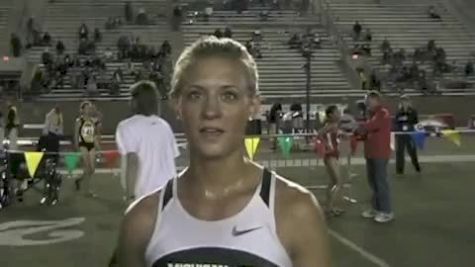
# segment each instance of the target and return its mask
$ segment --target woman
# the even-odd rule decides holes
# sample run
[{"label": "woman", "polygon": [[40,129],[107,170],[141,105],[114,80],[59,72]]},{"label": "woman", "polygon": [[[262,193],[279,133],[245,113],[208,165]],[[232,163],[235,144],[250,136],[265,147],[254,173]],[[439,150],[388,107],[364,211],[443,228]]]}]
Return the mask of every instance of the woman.
[{"label": "woman", "polygon": [[248,119],[259,111],[256,63],[242,45],[228,38],[207,37],[196,42],[184,51],[177,62],[173,78],[171,95],[179,117],[182,121],[189,148],[189,167],[181,174],[179,179],[173,179],[162,189],[141,199],[130,207],[122,224],[119,242],[119,267],[172,266],[184,265],[197,266],[201,264],[221,266],[314,266],[325,267],[330,266],[326,229],[323,216],[314,196],[302,187],[268,171],[245,157],[243,142]]},{"label": "woman", "polygon": [[331,105],[325,110],[326,117],[326,121],[323,128],[319,134],[321,139],[323,139],[325,146],[326,146],[324,159],[324,163],[330,178],[330,182],[327,189],[327,212],[332,216],[340,216],[345,211],[342,209],[343,201],[343,179],[340,173],[339,158],[339,126],[341,114],[336,105]]},{"label": "woman", "polygon": [[75,139],[74,137],[75,146],[81,154],[83,163],[83,177],[75,180],[76,190],[80,190],[82,181],[84,180],[86,189],[86,194],[92,197],[96,197],[95,193],[91,189],[90,185],[92,176],[95,172],[96,150],[98,143],[97,124],[96,120],[93,116],[93,107],[92,103],[88,101],[83,101],[80,106],[80,117],[76,119],[75,126]]}]

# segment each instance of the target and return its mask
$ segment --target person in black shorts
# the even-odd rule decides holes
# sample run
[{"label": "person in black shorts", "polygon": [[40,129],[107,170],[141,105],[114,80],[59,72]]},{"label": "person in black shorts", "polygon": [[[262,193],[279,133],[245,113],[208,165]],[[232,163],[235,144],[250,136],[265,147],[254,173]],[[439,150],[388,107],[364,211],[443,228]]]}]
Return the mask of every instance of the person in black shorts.
[{"label": "person in black shorts", "polygon": [[96,148],[98,144],[97,125],[96,118],[92,117],[93,107],[92,103],[88,101],[83,101],[80,106],[80,116],[76,119],[75,126],[75,131],[74,144],[76,149],[81,153],[83,164],[83,176],[75,180],[76,190],[80,191],[83,179],[85,183],[85,191],[87,196],[96,197],[95,193],[90,188],[91,179],[95,171],[96,152]]}]

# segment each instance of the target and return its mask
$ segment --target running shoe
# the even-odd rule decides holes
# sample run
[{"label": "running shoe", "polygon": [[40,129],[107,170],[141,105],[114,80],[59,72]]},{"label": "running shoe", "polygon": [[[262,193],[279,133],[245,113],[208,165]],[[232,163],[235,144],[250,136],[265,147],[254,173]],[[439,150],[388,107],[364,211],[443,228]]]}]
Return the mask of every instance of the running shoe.
[{"label": "running shoe", "polygon": [[370,209],[365,211],[360,215],[364,218],[371,219],[375,217],[378,213],[378,212],[372,209]]},{"label": "running shoe", "polygon": [[394,220],[394,214],[392,213],[379,212],[374,218],[374,221],[380,223],[387,223],[393,220]]}]

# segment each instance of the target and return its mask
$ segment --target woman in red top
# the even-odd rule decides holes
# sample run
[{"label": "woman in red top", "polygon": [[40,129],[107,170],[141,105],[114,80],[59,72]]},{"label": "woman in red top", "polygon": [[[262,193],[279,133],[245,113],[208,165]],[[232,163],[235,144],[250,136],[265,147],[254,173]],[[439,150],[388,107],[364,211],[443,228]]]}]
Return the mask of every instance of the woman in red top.
[{"label": "woman in red top", "polygon": [[332,105],[326,108],[326,120],[323,128],[320,133],[320,138],[324,143],[326,148],[325,150],[324,163],[330,178],[330,182],[327,191],[327,212],[332,216],[340,216],[344,211],[342,207],[343,203],[343,179],[340,173],[339,158],[339,125],[341,114],[336,105]]}]

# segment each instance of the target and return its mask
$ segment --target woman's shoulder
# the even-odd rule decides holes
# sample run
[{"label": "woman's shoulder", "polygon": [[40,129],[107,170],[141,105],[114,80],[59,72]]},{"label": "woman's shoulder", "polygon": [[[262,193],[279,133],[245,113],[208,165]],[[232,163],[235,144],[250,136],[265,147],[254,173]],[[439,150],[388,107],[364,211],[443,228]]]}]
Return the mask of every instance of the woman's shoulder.
[{"label": "woman's shoulder", "polygon": [[300,220],[306,221],[309,217],[318,216],[323,216],[321,208],[314,194],[303,186],[279,175],[275,174],[276,180],[276,210],[279,211],[280,219],[292,223],[292,221],[298,222]]},{"label": "woman's shoulder", "polygon": [[130,205],[127,209],[125,213],[123,225],[126,231],[130,231],[134,232],[145,239],[152,235],[154,227],[158,217],[158,207],[160,202],[160,198],[161,192],[157,191],[151,194],[150,194],[138,199]]}]

